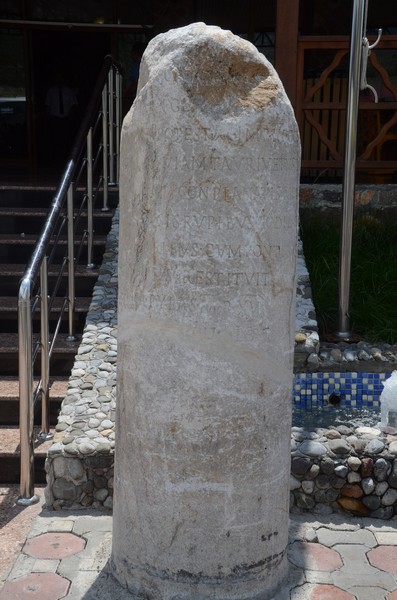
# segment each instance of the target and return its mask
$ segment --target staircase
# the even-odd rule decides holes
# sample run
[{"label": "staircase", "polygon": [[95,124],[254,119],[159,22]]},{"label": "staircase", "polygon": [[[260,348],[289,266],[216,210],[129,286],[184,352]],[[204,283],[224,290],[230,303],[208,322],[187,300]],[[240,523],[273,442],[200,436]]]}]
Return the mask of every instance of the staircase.
[{"label": "staircase", "polygon": [[[45,222],[54,190],[49,188],[37,189],[12,188],[0,190],[0,484],[18,483],[20,474],[19,455],[19,427],[18,342],[18,293],[20,281],[23,274],[37,238]],[[91,300],[92,292],[98,273],[98,268],[90,269],[85,268],[83,248],[82,260],[76,270],[76,341],[68,341],[67,311],[63,319],[51,361],[50,398],[50,424],[55,425],[61,401],[67,389],[67,382]],[[105,247],[106,238],[117,201],[117,193],[111,192],[109,196],[110,211],[94,210],[95,233],[93,255],[94,265],[100,265]],[[35,470],[37,483],[45,482],[44,462],[47,449],[51,441],[35,445]],[[62,298],[58,298],[54,305],[51,319],[61,314]],[[35,424],[40,430],[40,406],[36,406]],[[56,261],[49,271],[49,278],[55,275]],[[58,242],[61,246],[67,242],[62,239]],[[60,293],[64,284],[61,280]]]}]

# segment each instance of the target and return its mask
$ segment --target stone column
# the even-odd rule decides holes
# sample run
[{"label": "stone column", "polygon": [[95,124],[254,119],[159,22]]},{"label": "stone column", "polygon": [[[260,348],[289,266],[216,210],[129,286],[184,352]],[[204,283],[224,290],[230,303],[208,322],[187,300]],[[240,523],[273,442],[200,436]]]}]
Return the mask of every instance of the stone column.
[{"label": "stone column", "polygon": [[119,340],[114,524],[112,566],[114,575],[135,594],[148,600],[265,600],[272,597],[286,576],[289,505],[290,436],[299,165],[300,151],[298,131],[290,103],[272,66],[251,44],[219,28],[198,23],[160,35],[149,44],[143,59],[137,98],[123,125],[122,144],[119,295]]}]

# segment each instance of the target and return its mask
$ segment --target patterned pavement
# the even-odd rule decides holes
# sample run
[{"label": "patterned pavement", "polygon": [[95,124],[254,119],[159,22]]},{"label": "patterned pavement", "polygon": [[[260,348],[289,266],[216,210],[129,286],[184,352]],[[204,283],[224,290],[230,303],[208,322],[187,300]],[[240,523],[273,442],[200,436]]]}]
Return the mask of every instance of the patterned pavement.
[{"label": "patterned pavement", "polygon": [[[350,517],[349,521],[338,515],[319,518],[308,516],[291,515],[289,553],[290,570],[288,580],[273,600],[397,600],[397,520],[384,521]],[[111,548],[112,517],[108,512],[80,511],[75,515],[64,511],[57,512],[44,509],[35,519],[20,553],[10,569],[0,593],[0,600],[59,600],[63,598],[70,600],[130,600],[134,598],[113,579],[109,572],[108,564]]]}]

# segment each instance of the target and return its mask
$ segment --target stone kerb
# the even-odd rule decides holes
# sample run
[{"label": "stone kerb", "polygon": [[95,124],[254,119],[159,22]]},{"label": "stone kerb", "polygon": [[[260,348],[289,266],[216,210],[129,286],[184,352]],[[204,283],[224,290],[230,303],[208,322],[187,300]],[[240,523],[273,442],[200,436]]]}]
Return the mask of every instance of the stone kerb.
[{"label": "stone kerb", "polygon": [[63,401],[54,437],[54,442],[49,451],[46,461],[47,485],[45,493],[47,507],[57,509],[61,508],[76,509],[88,507],[111,509],[113,504],[113,487],[115,400],[117,344],[117,276],[119,213],[116,209],[108,236],[106,248],[93,294],[82,339],[69,381],[67,393]]},{"label": "stone kerb", "polygon": [[[137,98],[124,123],[121,148],[118,365],[113,564],[114,575],[134,593],[157,599],[184,598],[269,599],[284,577],[287,566],[289,452],[293,350],[295,319],[295,284],[298,190],[300,149],[298,132],[292,109],[273,67],[251,44],[216,27],[196,24],[158,36],[150,43],[143,58]],[[273,488],[278,489],[278,502],[274,502]]]}]

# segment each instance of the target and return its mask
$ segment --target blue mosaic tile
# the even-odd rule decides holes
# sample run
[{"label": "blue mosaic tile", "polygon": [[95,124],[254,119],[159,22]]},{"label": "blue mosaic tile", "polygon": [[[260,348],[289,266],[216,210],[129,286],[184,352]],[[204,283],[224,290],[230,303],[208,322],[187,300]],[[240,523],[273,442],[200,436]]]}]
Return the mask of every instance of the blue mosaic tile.
[{"label": "blue mosaic tile", "polygon": [[298,406],[309,409],[320,409],[324,411],[329,408],[328,401],[329,396],[333,393],[340,395],[341,399],[341,406],[353,407],[380,408],[379,398],[383,388],[383,382],[391,375],[386,373],[360,373],[356,372],[350,373],[330,372],[332,373],[297,373],[294,378],[293,395],[293,400],[294,406]]}]

